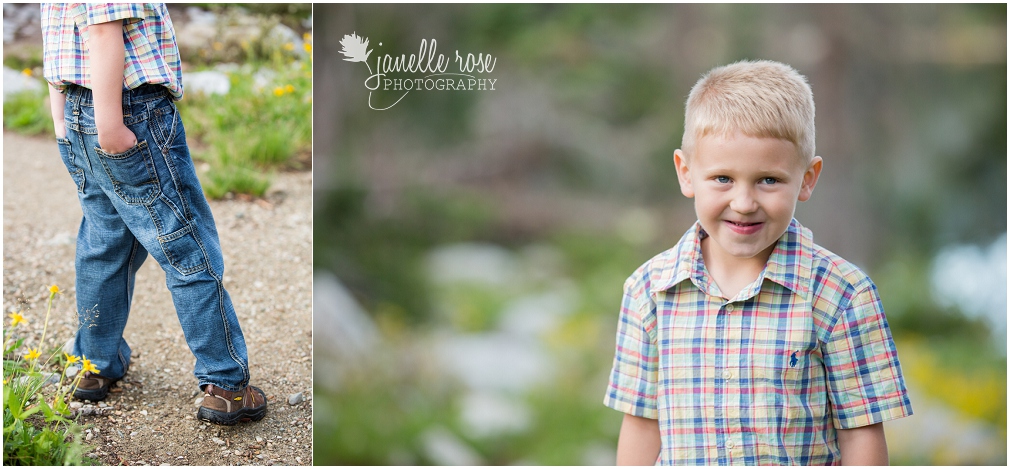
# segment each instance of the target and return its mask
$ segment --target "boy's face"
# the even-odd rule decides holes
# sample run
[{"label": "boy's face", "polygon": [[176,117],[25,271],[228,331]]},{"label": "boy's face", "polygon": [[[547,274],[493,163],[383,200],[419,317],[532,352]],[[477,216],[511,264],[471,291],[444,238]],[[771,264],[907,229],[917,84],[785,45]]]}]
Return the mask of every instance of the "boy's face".
[{"label": "boy's face", "polygon": [[791,222],[797,201],[805,201],[810,198],[821,169],[821,160],[819,156],[808,162],[799,155],[793,143],[783,139],[751,137],[738,133],[728,137],[710,135],[697,139],[694,152],[687,159],[680,149],[674,155],[681,190],[684,195],[695,200],[695,209],[701,225],[711,237],[710,253],[719,259],[709,259],[731,264],[751,259],[765,263],[776,243]]}]

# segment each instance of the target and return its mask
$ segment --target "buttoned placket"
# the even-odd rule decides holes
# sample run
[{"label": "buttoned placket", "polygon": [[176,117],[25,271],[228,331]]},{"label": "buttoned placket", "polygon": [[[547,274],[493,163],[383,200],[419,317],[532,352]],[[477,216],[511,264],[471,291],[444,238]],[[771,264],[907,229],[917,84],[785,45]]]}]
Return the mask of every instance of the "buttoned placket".
[{"label": "buttoned placket", "polygon": [[748,300],[739,298],[722,303],[717,321],[717,340],[716,375],[719,379],[716,386],[717,442],[720,448],[720,458],[723,464],[734,464],[734,462],[741,462],[744,457],[744,436],[741,431],[742,394],[729,392],[730,386],[735,386],[740,377],[736,372],[740,367],[740,353],[731,353],[730,349],[738,349],[742,346],[741,333],[743,325],[743,302]]},{"label": "buttoned placket", "polygon": [[723,302],[723,298],[713,298],[721,303],[716,320],[715,367],[713,375],[715,379],[715,388],[714,404],[715,412],[716,444],[718,448],[719,465],[729,464],[732,459],[735,443],[729,414],[729,392],[728,388],[732,379],[732,374],[728,346],[732,339],[731,315],[736,308],[732,302]]}]

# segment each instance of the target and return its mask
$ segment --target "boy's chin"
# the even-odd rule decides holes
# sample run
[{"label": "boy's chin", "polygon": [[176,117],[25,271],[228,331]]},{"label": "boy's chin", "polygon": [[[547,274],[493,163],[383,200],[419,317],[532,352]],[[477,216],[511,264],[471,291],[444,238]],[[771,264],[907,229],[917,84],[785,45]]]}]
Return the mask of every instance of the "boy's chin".
[{"label": "boy's chin", "polygon": [[741,260],[756,260],[766,261],[773,251],[779,237],[777,237],[769,243],[753,244],[736,242],[723,238],[728,236],[724,233],[713,236],[709,236],[709,239],[719,246],[718,248],[726,257]]}]

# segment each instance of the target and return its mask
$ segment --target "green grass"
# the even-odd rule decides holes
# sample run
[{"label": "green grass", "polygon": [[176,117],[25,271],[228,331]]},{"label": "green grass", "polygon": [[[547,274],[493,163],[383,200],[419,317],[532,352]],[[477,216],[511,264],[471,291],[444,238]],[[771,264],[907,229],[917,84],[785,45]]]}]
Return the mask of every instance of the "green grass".
[{"label": "green grass", "polygon": [[258,197],[263,196],[269,187],[270,181],[267,176],[245,167],[237,165],[223,165],[221,166],[212,166],[205,178],[203,185],[206,196],[213,199],[225,198],[228,194],[246,194]]},{"label": "green grass", "polygon": [[[307,62],[287,62],[279,60],[246,66],[229,74],[232,87],[226,96],[206,96],[192,92],[179,104],[188,135],[202,143],[205,150],[194,151],[194,157],[208,162],[211,168],[203,177],[204,190],[210,198],[221,198],[230,193],[262,196],[270,185],[270,173],[276,170],[302,170],[311,166],[311,64]],[[270,71],[273,76],[264,86],[256,87],[255,74]]]},{"label": "green grass", "polygon": [[43,88],[39,91],[25,90],[5,97],[3,107],[4,127],[28,135],[54,135],[54,129],[51,112],[46,103],[47,90]]}]

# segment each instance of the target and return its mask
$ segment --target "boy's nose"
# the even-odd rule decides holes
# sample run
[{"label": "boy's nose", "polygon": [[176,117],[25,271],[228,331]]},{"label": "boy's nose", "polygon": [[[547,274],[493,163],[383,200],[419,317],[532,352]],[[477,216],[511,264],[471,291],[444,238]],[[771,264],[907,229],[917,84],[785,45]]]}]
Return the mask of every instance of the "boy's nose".
[{"label": "boy's nose", "polygon": [[735,192],[730,202],[730,207],[733,211],[744,214],[753,213],[758,209],[758,205],[750,190],[746,188],[738,188]]}]

